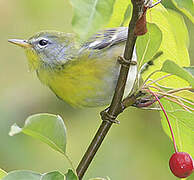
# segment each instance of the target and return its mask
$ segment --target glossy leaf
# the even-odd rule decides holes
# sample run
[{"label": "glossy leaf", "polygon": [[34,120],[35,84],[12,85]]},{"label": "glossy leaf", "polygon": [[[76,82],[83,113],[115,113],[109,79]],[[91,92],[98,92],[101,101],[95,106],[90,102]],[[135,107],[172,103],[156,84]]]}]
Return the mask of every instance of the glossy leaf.
[{"label": "glossy leaf", "polygon": [[76,174],[75,174],[70,168],[66,174],[65,173],[66,180],[78,180],[78,178]]},{"label": "glossy leaf", "polygon": [[16,124],[13,125],[9,134],[10,135],[12,136],[21,132],[28,135],[40,140],[47,144],[52,148],[57,151],[63,154],[65,154],[66,148],[66,128],[64,123],[61,117],[56,115],[43,113],[44,114],[36,114],[29,117],[27,119],[23,128],[18,127]]},{"label": "glossy leaf", "polygon": [[0,180],[5,176],[8,174],[4,171],[5,170],[0,169]]},{"label": "glossy leaf", "polygon": [[166,60],[163,65],[161,70],[168,73],[175,75],[185,80],[190,83],[190,84],[194,89],[194,76],[192,76],[192,74],[184,69],[185,68],[182,68],[172,61],[168,60]]},{"label": "glossy leaf", "polygon": [[172,0],[172,1],[177,8],[181,11],[194,23],[194,1],[192,0]]},{"label": "glossy leaf", "polygon": [[81,38],[81,39],[85,39],[89,36],[96,32],[97,30],[102,29],[102,27],[106,25],[111,17],[112,14],[115,1],[116,0],[105,0],[107,1],[101,0],[70,0],[71,3],[74,11],[74,14],[72,22],[73,28],[76,33],[78,33]]},{"label": "glossy leaf", "polygon": [[[187,152],[188,153],[193,157],[194,157],[194,133],[194,111],[188,111],[184,110],[181,106],[176,104],[176,103],[169,101],[163,98],[161,101],[164,107],[167,112],[168,116],[172,126],[175,137],[176,142],[178,146],[179,151]],[[161,112],[162,122],[163,127],[165,131],[170,137],[171,139],[171,136],[167,122],[163,113],[164,112]],[[184,103],[191,108],[194,108],[194,105],[189,104]]]},{"label": "glossy leaf", "polygon": [[136,44],[138,60],[139,60],[139,66],[140,66],[147,62],[155,55],[159,48],[161,44],[162,40],[162,33],[161,31],[156,24],[151,23],[147,23],[148,32],[145,35],[138,37]]}]

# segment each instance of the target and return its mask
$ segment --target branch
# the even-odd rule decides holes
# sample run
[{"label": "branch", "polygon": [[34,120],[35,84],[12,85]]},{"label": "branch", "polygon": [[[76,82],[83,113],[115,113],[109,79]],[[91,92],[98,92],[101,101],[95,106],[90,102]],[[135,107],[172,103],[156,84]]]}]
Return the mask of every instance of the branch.
[{"label": "branch", "polygon": [[[119,114],[124,111],[123,110],[122,101],[126,83],[128,75],[128,73],[133,54],[135,44],[137,36],[134,33],[135,26],[138,19],[141,16],[142,10],[144,6],[144,0],[131,0],[133,5],[133,10],[132,17],[129,24],[128,31],[128,36],[125,48],[123,61],[124,59],[125,63],[121,64],[121,68],[114,94],[110,107],[102,112],[101,113],[102,122],[95,136],[92,141],[83,157],[78,166],[76,170],[79,178],[79,180],[81,180],[91,162],[95,155],[101,144],[108,132],[113,123],[117,122],[116,119]],[[135,101],[134,95],[133,97],[132,95],[131,100],[131,102],[129,99],[127,106],[128,106],[132,105]],[[128,66],[126,66],[126,61],[128,64]]]}]

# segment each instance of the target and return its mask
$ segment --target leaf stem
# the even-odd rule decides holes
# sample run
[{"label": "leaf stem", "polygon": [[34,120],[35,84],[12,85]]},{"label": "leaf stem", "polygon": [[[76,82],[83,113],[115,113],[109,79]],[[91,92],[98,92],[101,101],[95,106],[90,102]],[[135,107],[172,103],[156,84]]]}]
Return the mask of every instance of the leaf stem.
[{"label": "leaf stem", "polygon": [[[101,113],[102,122],[97,132],[87,150],[79,164],[76,170],[79,180],[81,180],[90,164],[95,155],[104,139],[113,123],[118,121],[116,121],[116,119],[119,114],[124,111],[123,110],[122,101],[126,83],[129,69],[130,65],[128,66],[121,64],[121,68],[114,94],[110,107],[105,110]],[[133,8],[132,17],[129,24],[128,31],[128,35],[124,53],[124,60],[129,62],[129,65],[132,59],[135,44],[137,36],[134,34],[134,30],[136,25],[136,23],[141,14],[144,4],[144,0],[131,0],[132,2]],[[133,100],[131,102],[133,105]]]}]

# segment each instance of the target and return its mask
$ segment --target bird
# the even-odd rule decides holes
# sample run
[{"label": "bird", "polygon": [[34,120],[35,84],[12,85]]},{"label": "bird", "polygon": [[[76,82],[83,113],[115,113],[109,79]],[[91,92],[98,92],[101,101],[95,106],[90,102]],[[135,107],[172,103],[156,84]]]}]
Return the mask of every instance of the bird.
[{"label": "bird", "polygon": [[[26,54],[30,71],[35,71],[40,81],[51,89],[57,97],[74,107],[82,108],[83,107],[95,107],[108,105],[111,101],[116,85],[119,74],[120,66],[121,66],[117,60],[118,56],[123,56],[125,46],[128,32],[128,27],[118,27],[116,28],[110,28],[103,30],[97,32],[84,41],[79,40],[76,34],[71,33],[67,33],[49,30],[50,31],[42,31],[25,40],[21,39],[9,39],[8,41],[25,49]],[[125,91],[125,96],[129,95],[133,90],[137,75],[137,65],[130,66]],[[136,49],[134,49],[132,60],[137,63]]]}]

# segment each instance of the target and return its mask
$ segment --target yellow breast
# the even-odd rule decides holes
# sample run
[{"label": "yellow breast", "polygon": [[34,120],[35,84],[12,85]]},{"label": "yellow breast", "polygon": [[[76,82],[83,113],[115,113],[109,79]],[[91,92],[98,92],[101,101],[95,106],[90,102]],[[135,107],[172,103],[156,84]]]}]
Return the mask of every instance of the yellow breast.
[{"label": "yellow breast", "polygon": [[115,82],[117,77],[118,71],[118,66],[115,61],[112,60],[94,59],[83,57],[78,60],[74,60],[66,64],[63,68],[55,69],[46,68],[38,70],[38,76],[43,83],[49,86],[52,91],[60,98],[70,104],[77,107],[88,106],[98,106],[107,104],[111,97],[115,86]]}]

